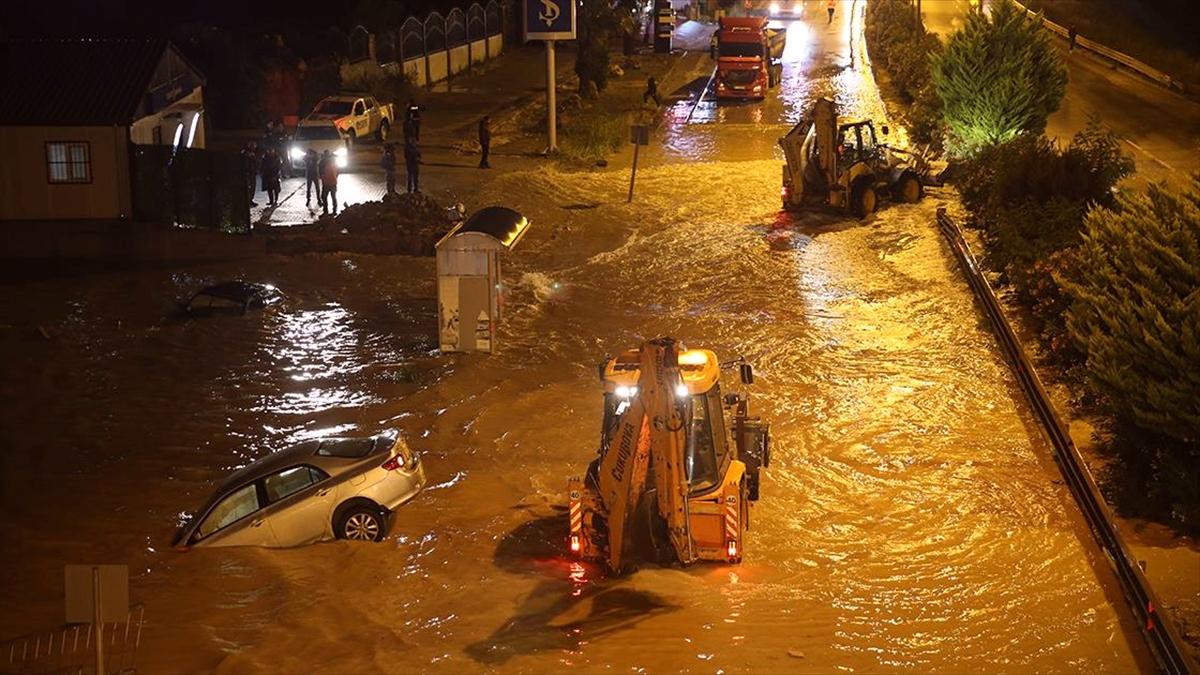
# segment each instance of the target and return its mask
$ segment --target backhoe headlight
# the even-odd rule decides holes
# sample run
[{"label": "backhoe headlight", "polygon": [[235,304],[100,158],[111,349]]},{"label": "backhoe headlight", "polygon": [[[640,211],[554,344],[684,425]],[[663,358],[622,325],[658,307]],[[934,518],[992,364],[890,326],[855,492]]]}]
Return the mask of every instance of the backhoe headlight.
[{"label": "backhoe headlight", "polygon": [[683,398],[688,396],[689,392],[688,388],[685,384],[679,383],[681,384],[676,385],[674,390],[675,394],[678,398]]},{"label": "backhoe headlight", "polygon": [[631,387],[629,386],[623,385],[616,387],[615,393],[620,398],[630,398],[636,395],[638,390],[636,386]]}]

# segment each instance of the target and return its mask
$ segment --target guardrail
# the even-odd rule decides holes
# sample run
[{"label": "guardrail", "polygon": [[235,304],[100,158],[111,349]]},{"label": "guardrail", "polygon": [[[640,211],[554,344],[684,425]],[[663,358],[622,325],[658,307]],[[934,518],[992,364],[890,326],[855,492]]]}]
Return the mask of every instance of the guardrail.
[{"label": "guardrail", "polygon": [[[93,624],[72,624],[52,630],[39,632],[0,643],[0,674],[54,673],[60,675],[94,673]],[[131,607],[124,622],[105,622],[100,638],[107,642],[104,672],[124,675],[136,672],[135,657],[140,644],[144,620],[144,606],[138,604]]]},{"label": "guardrail", "polygon": [[1114,568],[1128,602],[1141,624],[1141,632],[1163,671],[1180,675],[1197,672],[1197,667],[1184,650],[1183,642],[1170,620],[1160,612],[1161,606],[1138,563],[1120,536],[1110,511],[1084,461],[1070,437],[1068,429],[1053,407],[1037,373],[1002,311],[999,302],[966,242],[958,225],[939,207],[937,214],[938,225],[962,267],[967,280],[993,326],[997,338],[1053,448],[1055,461],[1081,510],[1096,540]]},{"label": "guardrail", "polygon": [[[1075,41],[1077,46],[1082,47],[1100,55],[1128,68],[1168,88],[1180,90],[1184,89],[1183,84],[1173,78],[1168,74],[1125,54],[1082,36],[1077,35]],[[1042,17],[1042,23],[1045,28],[1069,40],[1069,29]],[[1025,11],[1027,15],[1037,15],[1037,13],[1029,9],[1018,1],[1014,0],[1015,5]]]}]

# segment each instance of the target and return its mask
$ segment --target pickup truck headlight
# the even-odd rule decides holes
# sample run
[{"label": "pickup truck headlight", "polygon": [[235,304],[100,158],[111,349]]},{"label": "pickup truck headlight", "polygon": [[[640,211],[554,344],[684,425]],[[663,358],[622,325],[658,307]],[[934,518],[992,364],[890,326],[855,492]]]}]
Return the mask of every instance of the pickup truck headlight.
[{"label": "pickup truck headlight", "polygon": [[344,158],[348,155],[346,148],[342,147],[335,150],[334,152],[335,156],[339,157]]},{"label": "pickup truck headlight", "polygon": [[290,156],[292,160],[297,161],[301,160],[304,156],[304,152],[300,148],[293,146],[290,150]]}]

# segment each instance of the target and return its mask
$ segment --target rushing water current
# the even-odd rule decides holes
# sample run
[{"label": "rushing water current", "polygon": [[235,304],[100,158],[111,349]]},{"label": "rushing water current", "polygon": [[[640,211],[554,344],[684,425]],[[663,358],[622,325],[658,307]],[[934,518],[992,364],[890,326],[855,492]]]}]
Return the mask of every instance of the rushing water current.
[{"label": "rushing water current", "polygon": [[[779,158],[768,145],[737,147],[745,124],[701,119],[673,126],[638,177],[638,200],[624,204],[625,174],[540,171],[506,173],[482,187],[477,203],[505,203],[530,215],[534,230],[506,263],[507,309],[496,355],[444,356],[435,353],[432,260],[365,256],[312,256],[24,282],[3,287],[0,388],[3,580],[0,584],[0,638],[61,623],[61,565],[74,562],[129,563],[132,599],[145,604],[147,621],[137,665],[146,672],[760,672],[899,671],[1130,672],[1147,664],[1104,558],[1096,550],[1030,414],[932,221],[938,193],[918,205],[891,206],[865,223],[823,214],[796,219],[778,215]],[[771,423],[774,450],[740,566],[648,567],[617,579],[564,555],[566,479],[584,469],[595,448],[601,408],[595,365],[603,356],[664,333],[756,364],[751,404]],[[398,427],[423,454],[431,487],[399,512],[389,538],[381,545],[330,543],[290,550],[216,549],[177,553],[168,544],[180,512],[197,506],[226,471],[298,439]],[[289,296],[283,307],[265,314],[186,321],[170,318],[172,302],[205,282],[234,277],[273,282]],[[817,26],[788,69],[802,93],[838,92],[848,77],[835,49],[845,25]],[[768,138],[786,130],[800,104],[772,103]],[[753,116],[753,105],[722,113]]]}]

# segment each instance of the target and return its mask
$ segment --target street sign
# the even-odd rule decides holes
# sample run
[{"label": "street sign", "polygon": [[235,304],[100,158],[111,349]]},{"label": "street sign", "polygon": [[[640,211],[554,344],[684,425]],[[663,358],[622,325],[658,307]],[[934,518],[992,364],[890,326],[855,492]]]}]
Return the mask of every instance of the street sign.
[{"label": "street sign", "polygon": [[124,565],[65,565],[66,623],[92,623],[97,614],[95,603],[97,596],[95,582],[99,581],[100,620],[104,622],[122,622],[128,620],[128,567]]},{"label": "street sign", "polygon": [[523,25],[526,40],[571,40],[576,38],[576,9],[574,0],[524,0]]},{"label": "street sign", "polygon": [[632,125],[630,128],[630,143],[638,145],[649,145],[649,128],[645,125]]}]

